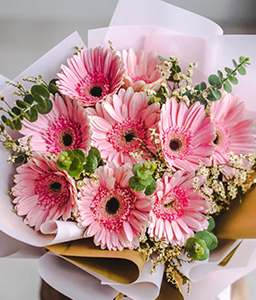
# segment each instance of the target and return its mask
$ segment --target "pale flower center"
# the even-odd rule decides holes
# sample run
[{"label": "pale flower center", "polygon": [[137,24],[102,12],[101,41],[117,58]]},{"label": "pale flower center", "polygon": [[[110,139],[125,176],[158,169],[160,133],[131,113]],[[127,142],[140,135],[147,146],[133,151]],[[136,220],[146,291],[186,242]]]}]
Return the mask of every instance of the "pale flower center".
[{"label": "pale flower center", "polygon": [[226,153],[230,152],[229,147],[230,149],[230,135],[228,131],[225,127],[224,124],[221,124],[217,123],[216,125],[215,123],[216,129],[216,133],[215,131],[216,136],[215,140],[213,142],[216,147],[216,150],[222,152],[222,151]]}]

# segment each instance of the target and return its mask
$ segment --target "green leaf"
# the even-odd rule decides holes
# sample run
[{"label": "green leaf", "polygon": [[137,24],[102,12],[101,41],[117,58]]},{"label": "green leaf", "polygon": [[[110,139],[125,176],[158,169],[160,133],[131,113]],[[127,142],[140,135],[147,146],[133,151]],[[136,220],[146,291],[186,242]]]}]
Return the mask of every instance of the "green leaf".
[{"label": "green leaf", "polygon": [[21,111],[20,108],[14,106],[11,110],[16,116],[20,116],[21,115]]},{"label": "green leaf", "polygon": [[83,163],[86,161],[86,157],[84,151],[80,149],[76,149],[72,150],[73,154],[77,157],[78,157],[82,164]]},{"label": "green leaf", "polygon": [[210,252],[208,248],[204,248],[204,253],[199,259],[199,261],[202,261],[208,259]]},{"label": "green leaf", "polygon": [[46,99],[48,99],[50,96],[49,92],[46,87],[45,87],[42,85],[34,85],[34,87],[33,85],[31,89],[31,93],[34,97],[37,94],[41,96]]},{"label": "green leaf", "polygon": [[7,119],[6,125],[9,126],[13,131],[15,128],[15,127],[12,121],[13,120]]},{"label": "green leaf", "polygon": [[35,94],[34,97],[35,102],[37,103],[36,107],[38,111],[40,114],[44,114],[44,113],[47,109],[47,104],[44,97],[40,96],[39,94]]},{"label": "green leaf", "polygon": [[15,158],[14,162],[18,164],[23,162],[25,158],[26,157],[22,154],[20,154]]},{"label": "green leaf", "polygon": [[205,241],[207,247],[209,248],[210,244],[211,246],[212,241],[212,237],[210,233],[206,230],[197,232],[196,231],[195,238],[200,239]]},{"label": "green leaf", "polygon": [[143,185],[145,186],[143,187],[145,187],[149,186],[152,182],[153,180],[154,182],[154,178],[151,176],[149,176],[145,179],[139,179],[139,183]]},{"label": "green leaf", "polygon": [[145,195],[151,195],[155,192],[156,188],[156,182],[157,181],[153,180],[150,185],[147,186],[145,190]]},{"label": "green leaf", "polygon": [[212,92],[207,95],[207,99],[210,101],[216,101],[217,100],[213,94]]},{"label": "green leaf", "polygon": [[205,82],[201,82],[199,85],[200,90],[204,90],[207,89],[207,86]]},{"label": "green leaf", "polygon": [[86,162],[83,166],[84,171],[90,173],[94,173],[95,169],[96,170],[98,166],[98,161],[96,156],[92,155],[91,155],[86,158]]},{"label": "green leaf", "polygon": [[210,233],[212,240],[211,244],[208,246],[209,251],[210,250],[214,250],[218,245],[218,240],[216,236],[212,233]]},{"label": "green leaf", "polygon": [[158,59],[161,61],[169,61],[169,59],[167,59],[161,56],[158,56]]},{"label": "green leaf", "polygon": [[142,167],[144,166],[140,167],[138,167],[137,170],[137,176],[141,179],[145,179],[149,176],[151,175],[151,171],[150,170],[146,170]]},{"label": "green leaf", "polygon": [[34,97],[30,94],[29,94],[25,96],[23,100],[27,103],[31,105],[34,103]]},{"label": "green leaf", "polygon": [[143,191],[145,188],[145,186],[139,183],[139,179],[136,177],[134,176],[130,178],[129,182],[129,186],[135,191]]},{"label": "green leaf", "polygon": [[242,66],[238,68],[238,71],[240,75],[245,75],[246,73],[246,69]]},{"label": "green leaf", "polygon": [[220,100],[222,95],[220,91],[217,89],[211,89],[211,91],[214,97],[218,100]]},{"label": "green leaf", "polygon": [[244,62],[245,58],[244,56],[240,56],[239,58],[239,62],[242,63]]},{"label": "green leaf", "polygon": [[7,124],[7,120],[8,120],[6,116],[4,115],[2,115],[1,118],[4,124]]},{"label": "green leaf", "polygon": [[227,77],[231,83],[235,85],[238,84],[238,79],[236,77],[229,75]]},{"label": "green leaf", "polygon": [[208,258],[209,256],[209,249],[208,249],[204,240],[201,240],[194,237],[190,238],[189,238],[186,243],[185,249],[189,254],[189,256],[193,259],[200,260],[204,260]]},{"label": "green leaf", "polygon": [[223,85],[225,91],[229,93],[233,92],[232,91],[232,87],[229,81],[225,81]]},{"label": "green leaf", "polygon": [[227,73],[229,74],[233,72],[233,70],[227,67],[225,67],[226,74]]},{"label": "green leaf", "polygon": [[88,155],[94,155],[97,159],[99,162],[101,159],[101,155],[98,149],[94,147],[91,147],[91,148]]},{"label": "green leaf", "polygon": [[207,229],[208,231],[212,231],[215,227],[215,222],[214,218],[210,217],[209,219],[208,217],[208,222],[209,224]]},{"label": "green leaf", "polygon": [[49,92],[53,94],[54,96],[56,93],[60,93],[58,88],[55,84],[50,82],[49,85]]},{"label": "green leaf", "polygon": [[16,118],[12,120],[12,121],[14,125],[16,130],[21,130],[22,126],[22,124],[19,118]]},{"label": "green leaf", "polygon": [[238,66],[237,62],[233,59],[232,61],[235,68]]},{"label": "green leaf", "polygon": [[132,168],[132,171],[135,176],[138,176],[137,171],[139,167],[143,167],[143,164],[139,163],[135,163]]},{"label": "green leaf", "polygon": [[208,80],[211,86],[212,85],[213,86],[221,84],[220,80],[218,76],[213,74],[214,75],[210,75],[208,79]]},{"label": "green leaf", "polygon": [[45,112],[44,113],[44,114],[48,114],[52,109],[53,105],[51,100],[49,99],[45,99],[47,106],[47,108]]},{"label": "green leaf", "polygon": [[219,70],[218,69],[217,73],[220,80],[221,82],[223,79],[223,73]]},{"label": "green leaf", "polygon": [[24,101],[20,100],[16,100],[16,104],[18,107],[19,108],[24,109],[32,107],[30,106],[32,105]]},{"label": "green leaf", "polygon": [[32,108],[27,109],[27,114],[29,117],[28,119],[26,115],[23,116],[30,122],[34,122],[38,119],[38,115],[37,111],[34,107],[30,107]]},{"label": "green leaf", "polygon": [[206,107],[208,102],[207,101],[206,99],[202,98],[200,100],[200,104]]},{"label": "green leaf", "polygon": [[81,173],[83,169],[82,163],[81,165],[79,158],[75,157],[72,162],[70,166],[67,171],[68,171],[68,174],[73,177],[78,177]]}]

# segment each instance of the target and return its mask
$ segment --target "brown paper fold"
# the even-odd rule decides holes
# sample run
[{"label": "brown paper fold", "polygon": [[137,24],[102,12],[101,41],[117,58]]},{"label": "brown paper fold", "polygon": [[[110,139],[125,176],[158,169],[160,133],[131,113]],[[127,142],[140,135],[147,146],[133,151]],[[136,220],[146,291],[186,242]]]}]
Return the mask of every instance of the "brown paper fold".
[{"label": "brown paper fold", "polygon": [[[256,186],[253,186],[241,199],[238,197],[233,200],[228,211],[222,213],[216,220],[216,227],[214,232],[219,239],[247,239],[256,238]],[[255,173],[251,180],[253,180],[256,178],[256,174]]]},{"label": "brown paper fold", "polygon": [[92,239],[83,239],[81,240],[75,241],[68,243],[63,243],[45,247],[49,250],[61,256],[67,260],[75,264],[89,269],[111,280],[124,284],[128,284],[134,282],[138,278],[141,271],[145,263],[145,257],[140,253],[136,251],[126,249],[122,251],[115,251],[103,250],[98,247],[94,245]]},{"label": "brown paper fold", "polygon": [[182,279],[176,272],[175,277],[176,283],[178,287],[178,288],[171,284],[172,283],[167,282],[166,277],[163,278],[160,293],[156,300],[182,300],[184,299],[183,294],[182,288],[183,282],[182,284]]},{"label": "brown paper fold", "polygon": [[[145,256],[134,250],[130,250],[126,249],[122,251],[115,251],[103,250],[93,244],[92,239],[83,239],[81,240],[58,244],[45,247],[49,250],[59,255],[70,262],[85,268],[87,268],[111,280],[124,284],[129,284],[135,281],[139,276],[145,263]],[[182,291],[182,280],[177,273],[176,280],[179,290],[170,283],[167,283],[166,279],[163,280],[160,293],[157,300],[165,300],[169,299],[176,300],[183,300]],[[121,298],[121,294],[117,296]]]}]

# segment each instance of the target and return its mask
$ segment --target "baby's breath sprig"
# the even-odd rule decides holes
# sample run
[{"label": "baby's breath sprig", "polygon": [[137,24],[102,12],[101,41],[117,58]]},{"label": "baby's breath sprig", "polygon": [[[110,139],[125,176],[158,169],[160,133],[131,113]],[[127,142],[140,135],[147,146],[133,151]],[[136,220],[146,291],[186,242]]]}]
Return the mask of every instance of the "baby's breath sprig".
[{"label": "baby's breath sprig", "polygon": [[27,160],[28,157],[33,156],[33,153],[30,146],[30,142],[32,137],[29,137],[26,142],[27,143],[22,143],[21,144],[19,140],[14,140],[6,131],[3,127],[1,127],[0,132],[0,140],[5,147],[6,151],[10,151],[11,153],[7,161],[9,163],[21,163]]},{"label": "baby's breath sprig", "polygon": [[[233,153],[229,153],[230,159],[227,163],[217,167],[210,166],[206,166],[200,163],[194,179],[194,189],[197,190],[199,189],[202,195],[209,203],[211,208],[209,213],[213,214],[214,213],[218,214],[221,210],[228,210],[230,205],[231,201],[238,197],[242,200],[242,195],[246,193],[251,187],[255,182],[252,180],[250,180],[251,176],[255,171],[251,168],[247,168],[242,164],[245,160],[253,166],[255,165],[256,158],[256,154],[242,155],[236,155]],[[201,176],[205,177],[205,183],[200,187],[198,183],[199,177],[197,176]],[[233,170],[231,175],[226,181],[226,168]]]}]

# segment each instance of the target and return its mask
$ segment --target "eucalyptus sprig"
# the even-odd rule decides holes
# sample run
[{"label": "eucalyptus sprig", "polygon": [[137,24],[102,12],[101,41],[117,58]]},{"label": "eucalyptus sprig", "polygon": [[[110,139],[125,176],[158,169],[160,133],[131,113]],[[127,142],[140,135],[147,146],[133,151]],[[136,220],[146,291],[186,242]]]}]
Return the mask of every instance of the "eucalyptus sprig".
[{"label": "eucalyptus sprig", "polygon": [[218,243],[217,237],[211,232],[214,228],[215,227],[215,223],[213,218],[208,218],[209,225],[207,229],[208,230],[199,231],[195,233],[194,237],[189,238],[186,243],[185,249],[188,253],[189,257],[193,259],[203,261],[201,260],[206,260],[209,256],[210,251],[215,249],[217,247]]},{"label": "eucalyptus sprig", "polygon": [[[38,118],[38,114],[47,114],[51,111],[52,107],[52,102],[50,99],[50,93],[54,94],[59,92],[55,84],[56,80],[51,80],[48,86],[43,80],[40,84],[33,85],[29,91],[26,91],[21,83],[13,84],[15,83],[8,83],[18,89],[14,93],[22,98],[22,100],[16,99],[15,106],[11,107],[2,97],[1,99],[7,107],[8,109],[0,108],[5,112],[11,117],[9,119],[6,115],[2,115],[1,118],[2,122],[13,130],[20,130],[22,127],[22,121],[24,118],[31,122],[35,122]],[[25,78],[25,81],[33,82],[33,80],[29,78]]]},{"label": "eucalyptus sprig", "polygon": [[234,68],[225,67],[224,69],[226,73],[225,75],[218,69],[217,74],[213,74],[208,77],[208,82],[210,86],[207,86],[206,82],[202,82],[194,87],[194,94],[190,94],[192,93],[188,91],[187,95],[190,99],[194,99],[194,101],[200,101],[201,104],[205,105],[207,104],[207,100],[212,101],[220,100],[222,95],[221,91],[222,87],[226,92],[230,93],[232,92],[232,88],[231,84],[238,85],[238,81],[237,77],[238,73],[241,75],[246,75],[246,68],[249,64],[249,58],[241,56],[238,62],[233,59],[232,61]]},{"label": "eucalyptus sprig", "polygon": [[103,165],[103,161],[101,157],[100,153],[97,148],[92,147],[86,158],[84,151],[80,149],[67,150],[63,151],[58,154],[57,165],[58,169],[61,170],[66,170],[69,175],[73,177],[78,177],[83,173],[90,173],[90,174],[94,173],[98,166]]},{"label": "eucalyptus sprig", "polygon": [[155,173],[156,165],[149,161],[145,161],[142,165],[142,163],[135,163],[133,166],[132,171],[134,175],[130,178],[129,182],[129,186],[135,191],[141,191],[145,190],[145,195],[150,195],[154,193],[156,188],[156,182],[153,176],[151,176]]}]

